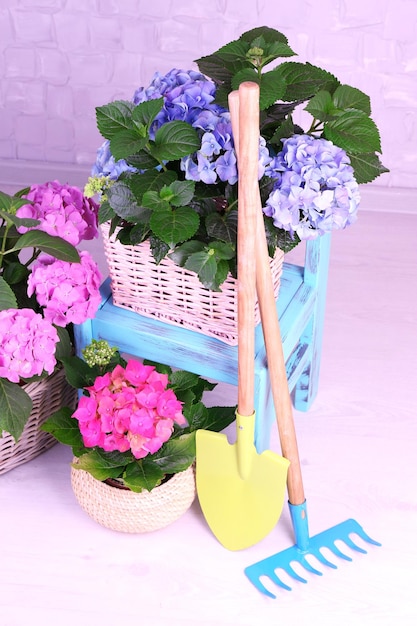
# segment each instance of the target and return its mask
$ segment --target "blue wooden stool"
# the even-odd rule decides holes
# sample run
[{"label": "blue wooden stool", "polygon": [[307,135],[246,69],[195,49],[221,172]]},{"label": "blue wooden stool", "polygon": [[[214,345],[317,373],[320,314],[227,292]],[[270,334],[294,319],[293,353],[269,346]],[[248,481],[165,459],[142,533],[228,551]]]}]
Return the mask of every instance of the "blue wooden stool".
[{"label": "blue wooden stool", "polygon": [[[171,325],[113,305],[109,278],[101,286],[102,302],[95,318],[75,327],[75,339],[77,354],[94,339],[104,339],[124,353],[177,367],[217,381],[237,385],[237,346],[231,346],[216,339],[191,330]],[[289,385],[295,409],[302,411],[308,410],[317,393],[319,374],[330,246],[330,234],[306,243],[305,264],[301,266],[285,262],[277,304]],[[255,444],[259,452],[268,447],[271,427],[275,419],[261,326],[256,327],[255,350],[255,407],[256,413]]]}]

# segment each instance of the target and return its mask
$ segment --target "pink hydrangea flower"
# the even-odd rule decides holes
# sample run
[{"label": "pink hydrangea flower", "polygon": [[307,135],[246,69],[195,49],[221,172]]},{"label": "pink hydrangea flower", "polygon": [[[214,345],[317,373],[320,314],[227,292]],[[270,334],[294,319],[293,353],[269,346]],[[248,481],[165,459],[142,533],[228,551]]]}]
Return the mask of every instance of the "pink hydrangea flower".
[{"label": "pink hydrangea flower", "polygon": [[55,353],[56,345],[59,340],[57,332],[53,325],[32,309],[7,309],[0,312],[0,378],[5,378],[14,383],[19,383],[21,378],[27,379],[36,375],[40,375],[45,371],[51,375],[56,365]]},{"label": "pink hydrangea flower", "polygon": [[[44,231],[51,235],[61,237],[73,245],[77,245],[83,240],[90,240],[98,236],[97,224],[98,206],[92,199],[85,197],[80,189],[67,184],[61,185],[57,180],[40,185],[33,185],[25,197],[34,203],[22,206],[16,211],[16,215],[21,218],[31,218],[40,220],[40,224],[36,228]],[[23,233],[30,229],[25,227],[19,227],[19,232]]]},{"label": "pink hydrangea flower", "polygon": [[86,319],[93,318],[97,311],[101,300],[99,290],[101,279],[101,274],[97,265],[87,251],[81,251],[80,256],[80,263],[71,263],[55,259],[46,255],[40,257],[33,267],[28,279],[28,287],[27,292],[29,296],[35,293],[37,301],[44,309],[44,317],[52,323],[64,327],[71,323],[78,324],[83,323]]},{"label": "pink hydrangea flower", "polygon": [[182,413],[182,405],[172,389],[167,389],[168,376],[157,372],[153,366],[146,365],[134,360],[129,360],[125,368],[118,364],[112,372],[97,377],[93,385],[86,388],[90,395],[81,397],[77,408],[72,416],[78,420],[85,447],[99,446],[106,451],[116,450],[123,452],[130,450],[137,460],[155,452],[171,437],[175,423],[182,426],[187,423]]}]

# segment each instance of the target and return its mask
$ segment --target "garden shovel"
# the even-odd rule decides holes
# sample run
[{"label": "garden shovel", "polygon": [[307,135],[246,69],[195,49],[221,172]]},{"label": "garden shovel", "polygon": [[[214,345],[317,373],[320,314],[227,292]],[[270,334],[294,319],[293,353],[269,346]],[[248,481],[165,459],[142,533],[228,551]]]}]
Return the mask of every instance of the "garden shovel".
[{"label": "garden shovel", "polygon": [[254,410],[254,345],[255,271],[255,245],[258,202],[259,104],[259,87],[254,83],[241,83],[239,90],[241,102],[239,119],[240,131],[239,173],[238,193],[239,201],[238,234],[238,404],[236,416],[236,442],[230,445],[225,435],[199,429],[196,434],[196,480],[198,496],[203,513],[210,528],[221,544],[229,550],[237,550],[250,547],[265,537],[275,526],[280,516],[284,500],[288,460],[268,450],[258,454],[254,444],[255,415]]}]

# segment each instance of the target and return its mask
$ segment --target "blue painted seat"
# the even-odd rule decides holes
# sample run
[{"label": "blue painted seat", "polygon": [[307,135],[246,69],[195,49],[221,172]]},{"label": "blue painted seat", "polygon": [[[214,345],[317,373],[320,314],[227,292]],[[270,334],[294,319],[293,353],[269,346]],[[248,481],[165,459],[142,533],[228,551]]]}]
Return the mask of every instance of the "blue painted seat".
[{"label": "blue painted seat", "polygon": [[[168,324],[113,305],[109,278],[101,286],[102,302],[95,318],[75,327],[75,342],[78,355],[93,339],[104,339],[124,353],[177,367],[217,381],[237,385],[237,346],[230,346],[218,340],[187,329]],[[295,409],[307,412],[317,393],[320,364],[330,245],[330,234],[306,243],[304,266],[285,262],[277,305],[280,323],[288,379]],[[262,332],[260,325],[256,328],[255,351],[255,406],[256,414],[255,443],[259,452],[268,447],[271,427],[275,419]]]}]

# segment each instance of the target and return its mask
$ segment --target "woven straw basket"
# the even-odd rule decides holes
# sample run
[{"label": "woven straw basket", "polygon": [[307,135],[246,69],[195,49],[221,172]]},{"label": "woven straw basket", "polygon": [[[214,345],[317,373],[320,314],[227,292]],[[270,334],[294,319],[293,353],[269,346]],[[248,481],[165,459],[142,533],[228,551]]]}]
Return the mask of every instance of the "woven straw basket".
[{"label": "woven straw basket", "polygon": [[[220,292],[211,291],[203,286],[195,273],[178,266],[169,258],[165,258],[158,264],[154,261],[148,240],[136,246],[122,245],[116,238],[117,230],[109,238],[109,224],[102,224],[101,229],[106,259],[108,266],[114,305],[132,310],[144,316],[157,318],[171,324],[184,327],[218,339],[230,345],[237,345],[237,281],[230,275],[223,284]],[[275,298],[278,297],[284,254],[281,250],[277,249],[275,256],[271,261]],[[260,323],[260,314],[257,302],[255,312],[255,324]]]},{"label": "woven straw basket", "polygon": [[0,475],[30,460],[50,448],[56,443],[56,439],[48,433],[38,430],[48,417],[63,406],[76,407],[77,391],[66,382],[64,369],[57,369],[54,373],[38,382],[30,383],[23,387],[32,399],[33,405],[31,414],[21,436],[16,443],[9,433],[3,432],[0,437]]},{"label": "woven straw basket", "polygon": [[175,521],[189,509],[195,498],[196,492],[194,470],[192,465],[186,470],[174,475],[166,482],[155,488],[151,492],[145,491],[138,493],[129,490],[111,486],[94,478],[91,474],[83,470],[71,468],[71,482],[73,491],[80,505],[89,516],[101,525],[116,531],[128,533],[142,533],[154,531],[165,527]]}]

